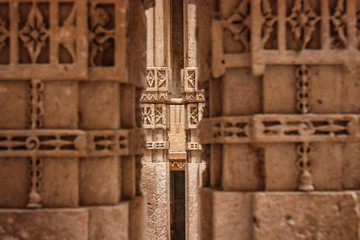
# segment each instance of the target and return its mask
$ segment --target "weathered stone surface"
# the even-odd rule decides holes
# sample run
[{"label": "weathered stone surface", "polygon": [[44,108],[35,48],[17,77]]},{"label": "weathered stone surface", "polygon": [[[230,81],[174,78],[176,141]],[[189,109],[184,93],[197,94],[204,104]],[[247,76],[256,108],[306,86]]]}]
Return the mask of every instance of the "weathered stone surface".
[{"label": "weathered stone surface", "polygon": [[357,199],[354,193],[335,192],[313,193],[308,194],[300,193],[259,193],[255,194],[254,207],[254,215],[256,222],[254,222],[254,239],[258,240],[269,239],[267,240],[278,239],[318,239],[335,240],[339,239],[346,240],[354,240],[359,238],[358,227],[359,219],[357,207]]},{"label": "weathered stone surface", "polygon": [[89,240],[125,240],[129,239],[129,227],[130,229],[129,220],[129,203],[125,202],[115,206],[105,206],[99,207],[89,208]]},{"label": "weathered stone surface", "polygon": [[310,153],[311,161],[311,172],[313,176],[313,180],[315,189],[323,191],[329,190],[333,191],[338,190],[342,190],[343,186],[342,178],[343,176],[342,168],[343,166],[342,147],[340,143],[314,143],[311,147],[311,155]]},{"label": "weathered stone surface", "polygon": [[53,81],[46,83],[44,90],[44,107],[46,110],[44,114],[44,128],[74,129],[78,127],[79,120],[78,107],[79,102],[78,95],[78,83],[74,81]]},{"label": "weathered stone surface", "polygon": [[43,158],[43,176],[42,180],[43,182],[42,186],[41,191],[42,200],[44,207],[79,207],[79,158]]},{"label": "weathered stone surface", "polygon": [[138,196],[128,202],[129,206],[129,212],[130,234],[129,239],[131,240],[144,239],[145,217],[146,217],[145,212],[145,200],[142,196]]},{"label": "weathered stone surface", "polygon": [[[266,73],[263,78],[263,107],[264,113],[286,113],[288,114],[292,113],[296,113],[296,82],[294,78],[294,74],[295,68],[286,66],[270,66],[266,69]],[[286,102],[288,104],[283,104]]]},{"label": "weathered stone surface", "polygon": [[262,175],[261,170],[262,162],[261,156],[256,149],[251,146],[244,144],[226,144],[224,146],[223,159],[222,186],[225,191],[249,191],[258,190],[262,189]]},{"label": "weathered stone surface", "polygon": [[44,210],[0,210],[0,239],[7,240],[54,240],[74,239],[79,240],[88,240],[88,225],[89,217],[86,209],[46,209]]},{"label": "weathered stone surface", "polygon": [[14,208],[12,207],[20,208],[25,207],[27,202],[30,185],[28,179],[27,173],[28,169],[28,161],[24,158],[17,158],[12,157],[8,158],[0,158],[0,207],[5,208]]},{"label": "weathered stone surface", "polygon": [[[130,228],[134,239],[143,239],[135,230],[144,228],[139,223],[145,216],[135,211],[129,214],[129,202],[121,202],[121,190],[129,200],[135,200],[137,176],[135,164],[143,145],[136,116],[140,89],[144,87],[145,49],[144,1],[73,0],[67,1],[0,1],[0,166],[0,208],[18,208],[0,210],[0,240],[86,240],[131,239]],[[142,209],[142,203],[138,203],[134,209]],[[147,8],[154,1],[146,1]],[[130,161],[121,161],[120,156]],[[78,208],[87,205],[91,208]]]},{"label": "weathered stone surface", "polygon": [[82,158],[80,161],[80,201],[81,205],[100,205],[115,204],[119,202],[120,196],[119,172],[120,166],[120,160],[116,157],[108,157],[106,158]]},{"label": "weathered stone surface", "polygon": [[264,152],[265,162],[264,160],[265,168],[265,190],[270,191],[292,191],[296,190],[298,183],[298,179],[299,171],[296,166],[297,157],[296,152],[296,148],[295,144],[291,143],[278,143],[274,144],[269,144],[265,146]]},{"label": "weathered stone surface", "polygon": [[28,126],[28,114],[27,110],[28,100],[27,102],[28,96],[28,86],[27,82],[23,81],[0,81],[0,101],[1,105],[0,112],[0,129],[7,129],[5,128],[11,129],[24,128]]},{"label": "weathered stone surface", "polygon": [[360,189],[360,177],[359,179],[360,173],[360,143],[347,143],[349,144],[344,144],[343,149],[343,157],[342,178],[344,190],[345,189],[357,190]]},{"label": "weathered stone surface", "polygon": [[[228,74],[223,82],[223,115],[228,116],[247,115],[251,114],[255,114],[261,112],[261,100],[260,96],[261,90],[261,82],[259,78],[252,76],[249,69],[236,69],[228,71]],[[233,103],[236,102],[236,104]]]},{"label": "weathered stone surface", "polygon": [[252,235],[253,220],[252,213],[252,203],[253,195],[252,193],[230,192],[215,191],[206,188],[201,190],[201,213],[202,217],[201,230],[201,239],[231,239],[252,240]]},{"label": "weathered stone surface", "polygon": [[198,216],[199,208],[199,164],[195,163],[186,163],[185,175],[186,177],[185,183],[186,183],[185,189],[186,191],[186,199],[185,204],[186,210],[185,210],[188,217],[186,219],[186,239],[199,239],[199,229],[200,229]]},{"label": "weathered stone surface", "polygon": [[152,236],[156,236],[156,219],[155,210],[157,205],[156,204],[156,193],[155,191],[156,187],[155,168],[155,164],[151,163],[145,163],[147,164],[143,164],[141,180],[141,187],[146,203],[146,216],[145,223],[146,221],[145,233],[146,239],[148,239]]},{"label": "weathered stone surface", "polygon": [[170,219],[168,214],[170,211],[170,185],[169,180],[170,182],[169,174],[170,176],[170,170],[169,163],[157,163],[155,167],[156,181],[156,207],[155,211],[156,219],[156,230],[157,228],[156,236],[162,239],[169,239],[169,234]]},{"label": "weathered stone surface", "polygon": [[80,128],[85,129],[115,129],[119,128],[120,120],[119,93],[119,84],[116,82],[91,82],[89,83],[80,83],[79,88],[79,113],[80,115],[79,120],[80,124]]}]

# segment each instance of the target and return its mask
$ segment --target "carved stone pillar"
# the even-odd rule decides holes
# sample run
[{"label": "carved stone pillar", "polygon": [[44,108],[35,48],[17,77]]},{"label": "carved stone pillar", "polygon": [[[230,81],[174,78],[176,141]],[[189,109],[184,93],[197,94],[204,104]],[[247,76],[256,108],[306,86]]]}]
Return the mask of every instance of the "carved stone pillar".
[{"label": "carved stone pillar", "polygon": [[147,202],[147,217],[146,238],[149,239],[157,238],[162,239],[168,239],[169,233],[169,205],[170,197],[169,189],[170,185],[169,180],[169,164],[167,160],[168,156],[169,143],[168,139],[169,119],[169,108],[167,102],[169,91],[169,69],[162,67],[147,67],[147,86],[146,90],[142,92],[141,99],[141,109],[142,125],[146,132],[146,143],[147,149],[143,157],[142,162],[143,169],[142,171],[141,188],[146,196]]},{"label": "carved stone pillar", "polygon": [[245,240],[260,239],[279,239],[316,238],[320,236],[327,239],[358,239],[359,216],[358,211],[359,169],[359,119],[360,109],[359,80],[360,72],[356,69],[360,62],[358,17],[356,13],[360,6],[358,1],[316,0],[271,1],[267,0],[232,0],[228,1],[200,0],[198,9],[199,49],[199,80],[208,91],[208,117],[201,122],[201,143],[209,148],[209,168],[210,182],[209,187],[201,190],[201,239],[232,239],[240,237]]},{"label": "carved stone pillar", "polygon": [[185,175],[186,173],[186,202],[186,239],[199,239],[200,235],[200,229],[199,190],[202,185],[206,165],[202,158],[202,147],[199,142],[198,134],[198,123],[202,120],[205,103],[204,90],[199,89],[199,79],[197,66],[198,66],[196,31],[196,9],[201,6],[194,2],[185,1],[184,11],[185,13],[184,19],[185,27],[184,35],[185,55],[185,67],[182,72],[182,91],[186,112],[185,120],[186,136],[186,146],[187,158]]},{"label": "carved stone pillar", "polygon": [[136,102],[144,82],[145,60],[145,27],[144,8],[142,0],[126,1],[106,0],[90,1],[82,0],[0,1],[0,199],[0,239],[28,239],[32,240],[47,239],[142,239],[143,199],[136,191],[136,162],[143,149],[143,132],[136,120]]},{"label": "carved stone pillar", "polygon": [[146,233],[146,239],[170,239],[170,169],[168,159],[169,139],[168,141],[169,119],[169,110],[168,101],[170,100],[171,88],[171,71],[169,67],[169,44],[168,40],[169,30],[169,3],[165,0],[156,0],[154,8],[150,8],[146,11],[147,29],[147,85],[141,96],[141,106],[142,124],[146,131],[146,135],[147,149],[142,159],[142,172],[141,187],[142,191],[146,197],[147,204]]}]

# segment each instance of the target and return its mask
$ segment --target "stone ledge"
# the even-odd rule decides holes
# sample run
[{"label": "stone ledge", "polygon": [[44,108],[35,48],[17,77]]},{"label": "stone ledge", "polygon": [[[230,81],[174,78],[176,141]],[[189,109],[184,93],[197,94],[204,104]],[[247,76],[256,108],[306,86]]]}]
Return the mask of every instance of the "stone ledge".
[{"label": "stone ledge", "polygon": [[233,192],[215,191],[204,187],[201,191],[201,218],[202,223],[201,232],[207,235],[201,235],[201,239],[237,239],[240,235],[242,240],[253,240],[304,239],[351,240],[359,239],[358,227],[360,220],[358,210],[359,205],[358,192],[352,191],[326,192],[313,192],[309,193],[293,192]]},{"label": "stone ledge", "polygon": [[[141,220],[143,217],[143,197],[137,197],[130,201],[125,201],[115,206],[105,206],[81,208],[68,208],[46,209],[29,210],[25,209],[0,209],[0,239],[3,240],[93,240],[104,240],[141,239],[143,234],[140,230],[142,227]],[[131,231],[136,232],[131,235]]]}]

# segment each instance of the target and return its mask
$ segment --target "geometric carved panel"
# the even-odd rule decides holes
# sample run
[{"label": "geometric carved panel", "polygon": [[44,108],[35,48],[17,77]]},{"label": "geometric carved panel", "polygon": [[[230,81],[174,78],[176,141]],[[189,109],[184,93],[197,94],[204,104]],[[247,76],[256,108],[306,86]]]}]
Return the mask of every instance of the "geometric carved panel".
[{"label": "geometric carved panel", "polygon": [[87,54],[86,1],[62,0],[43,1],[37,0],[32,1],[18,0],[14,0],[10,1],[0,0],[0,7],[9,9],[9,16],[0,16],[0,54],[5,54],[7,59],[0,60],[0,78],[5,79],[13,78],[18,79],[40,78],[45,80],[57,76],[57,79],[84,78],[87,73],[86,60]]},{"label": "geometric carved panel", "polygon": [[200,125],[200,136],[202,144],[233,143],[248,143],[252,142],[257,143],[288,142],[323,142],[321,141],[335,142],[360,141],[359,130],[359,115],[337,114],[315,114],[297,115],[259,114],[261,115],[230,117],[220,117],[207,119],[203,119]]},{"label": "geometric carved panel", "polygon": [[125,26],[127,20],[126,1],[106,0],[89,1],[85,0],[13,0],[0,0],[0,7],[10,11],[1,11],[0,16],[0,79],[30,79],[53,80],[55,75],[57,80],[104,80],[124,82],[129,82],[127,70],[126,36],[127,30]]},{"label": "geometric carved panel", "polygon": [[[239,2],[233,9],[231,14],[226,16],[220,13],[220,18],[212,19],[212,64],[213,76],[217,78],[223,75],[227,68],[252,67],[253,74],[257,76],[264,74],[266,65],[291,65],[295,64],[318,65],[343,65],[353,71],[360,62],[360,57],[358,36],[359,28],[356,23],[358,18],[357,13],[360,6],[357,0],[337,0],[334,8],[329,0],[302,0],[288,1],[280,0],[276,1],[264,0],[244,0]],[[224,32],[230,32],[235,40],[243,47],[237,52],[228,52],[223,36]],[[318,41],[314,39],[316,34],[320,36]],[[219,5],[229,4],[224,2]],[[269,41],[275,39],[273,43]],[[251,45],[249,40],[251,37]]]},{"label": "geometric carved panel", "polygon": [[97,156],[112,156],[136,154],[141,154],[144,146],[143,137],[143,130],[139,129],[127,130],[112,130],[108,131],[104,130],[95,131],[69,130],[61,130],[37,129],[35,130],[4,130],[0,131],[0,157],[27,157],[31,156],[46,157],[74,157]]}]

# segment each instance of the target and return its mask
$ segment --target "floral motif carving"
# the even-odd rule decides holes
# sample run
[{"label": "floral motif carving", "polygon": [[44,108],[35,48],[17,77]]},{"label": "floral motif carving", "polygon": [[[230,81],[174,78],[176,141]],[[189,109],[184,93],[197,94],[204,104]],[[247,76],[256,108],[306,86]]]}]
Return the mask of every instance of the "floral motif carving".
[{"label": "floral motif carving", "polygon": [[90,55],[89,64],[93,67],[99,65],[96,62],[97,57],[101,63],[102,61],[102,55],[106,48],[105,43],[110,39],[114,39],[115,35],[115,29],[107,29],[106,26],[110,23],[111,19],[109,14],[106,9],[101,7],[97,7],[97,3],[91,4],[90,13],[89,36],[90,50],[91,48]]},{"label": "floral motif carving", "polygon": [[333,31],[333,32],[337,35],[332,37],[332,44],[334,48],[344,47],[347,46],[347,37],[346,32],[347,20],[347,16],[345,8],[345,1],[343,0],[338,0],[336,6],[335,10],[332,16],[331,15],[331,20]]},{"label": "floral motif carving", "polygon": [[73,6],[72,11],[64,22],[62,26],[60,27],[58,37],[59,35],[59,44],[61,44],[68,52],[71,56],[73,61],[75,61],[75,48],[76,28],[75,22],[76,18],[76,6]]},{"label": "floral motif carving", "polygon": [[30,55],[32,63],[36,63],[39,56],[42,50],[46,45],[46,41],[49,36],[49,32],[43,17],[36,3],[33,3],[26,22],[24,27],[19,31],[19,36]]},{"label": "floral motif carving", "polygon": [[6,45],[6,41],[9,36],[9,33],[7,28],[6,27],[6,23],[0,16],[0,54],[2,50],[2,47],[3,49]]},{"label": "floral motif carving", "polygon": [[262,3],[262,15],[263,19],[262,32],[262,42],[263,48],[270,38],[271,34],[272,33],[274,29],[274,25],[277,20],[276,19],[273,14],[269,0],[263,0]]},{"label": "floral motif carving", "polygon": [[229,17],[223,21],[223,27],[229,29],[234,36],[234,39],[240,41],[244,48],[244,52],[249,52],[250,50],[250,41],[249,43],[250,37],[250,18],[251,20],[250,13],[250,1],[248,0],[244,0],[239,3],[239,5],[234,10],[233,14]]},{"label": "floral motif carving", "polygon": [[153,108],[149,106],[145,106],[145,105],[141,107],[141,115],[143,126],[144,127],[148,126],[153,125]]},{"label": "floral motif carving", "polygon": [[174,161],[170,161],[170,169],[173,170],[184,170],[185,168],[185,163],[184,161],[180,161],[172,160]]},{"label": "floral motif carving", "polygon": [[312,37],[312,35],[315,30],[316,25],[320,18],[315,12],[312,7],[309,0],[295,0],[294,4],[291,11],[291,14],[288,16],[287,21],[290,24],[291,30],[295,37],[295,39],[301,43],[301,49],[305,49],[309,43]]}]

